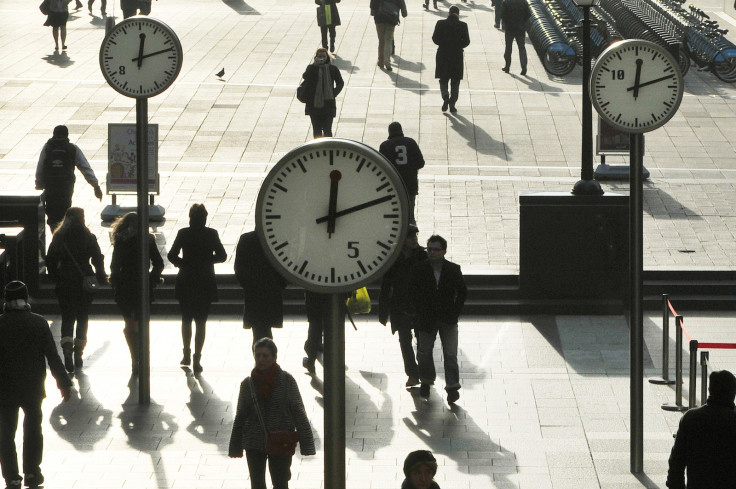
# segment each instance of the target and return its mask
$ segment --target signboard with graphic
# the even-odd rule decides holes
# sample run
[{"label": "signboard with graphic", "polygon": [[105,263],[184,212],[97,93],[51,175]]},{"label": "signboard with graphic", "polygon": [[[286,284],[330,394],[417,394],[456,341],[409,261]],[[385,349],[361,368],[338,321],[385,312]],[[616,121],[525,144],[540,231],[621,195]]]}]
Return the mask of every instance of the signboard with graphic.
[{"label": "signboard with graphic", "polygon": [[[107,193],[137,193],[137,170],[136,123],[109,123],[108,128],[108,160]],[[159,194],[158,156],[158,124],[148,124],[148,176],[149,192]]]}]

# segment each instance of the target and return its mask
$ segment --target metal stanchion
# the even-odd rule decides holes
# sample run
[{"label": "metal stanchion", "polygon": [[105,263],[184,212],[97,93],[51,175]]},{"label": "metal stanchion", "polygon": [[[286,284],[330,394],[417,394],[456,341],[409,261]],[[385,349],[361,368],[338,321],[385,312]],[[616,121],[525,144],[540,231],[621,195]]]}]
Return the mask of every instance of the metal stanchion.
[{"label": "metal stanchion", "polygon": [[709,373],[708,371],[709,351],[701,351],[701,405],[705,405],[707,401],[708,383],[708,377]]},{"label": "metal stanchion", "polygon": [[676,400],[675,404],[669,403],[663,403],[661,407],[663,410],[672,411],[686,411],[688,408],[682,405],[682,335],[682,315],[676,315],[676,347],[675,364],[676,377],[675,382]]},{"label": "metal stanchion", "polygon": [[652,377],[648,379],[649,383],[660,385],[672,385],[676,381],[669,379],[669,294],[662,294],[662,327],[663,331],[662,340],[662,377]]},{"label": "metal stanchion", "polygon": [[689,344],[690,360],[689,386],[688,401],[688,408],[691,409],[697,406],[696,401],[696,392],[697,370],[697,362],[698,340],[691,340]]}]

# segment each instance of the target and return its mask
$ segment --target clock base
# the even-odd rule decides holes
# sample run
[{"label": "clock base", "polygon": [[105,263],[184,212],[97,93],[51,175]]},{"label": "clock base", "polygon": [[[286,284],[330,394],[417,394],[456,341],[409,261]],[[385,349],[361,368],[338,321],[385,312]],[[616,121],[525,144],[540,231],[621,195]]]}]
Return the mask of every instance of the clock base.
[{"label": "clock base", "polygon": [[593,179],[588,180],[584,180],[580,179],[574,186],[572,193],[574,195],[603,195],[604,193],[601,187],[599,182]]},{"label": "clock base", "polygon": [[[630,165],[615,165],[601,164],[594,170],[594,175],[597,180],[616,180],[629,181]],[[646,168],[642,166],[642,178],[646,180],[650,178],[650,173]]]}]

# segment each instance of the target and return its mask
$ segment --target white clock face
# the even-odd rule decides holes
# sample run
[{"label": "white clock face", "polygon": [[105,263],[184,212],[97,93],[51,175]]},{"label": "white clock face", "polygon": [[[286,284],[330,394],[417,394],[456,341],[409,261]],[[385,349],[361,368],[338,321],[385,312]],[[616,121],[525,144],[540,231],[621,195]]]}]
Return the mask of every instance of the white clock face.
[{"label": "white clock face", "polygon": [[626,40],[612,45],[600,55],[593,68],[590,80],[590,91],[593,105],[602,118],[617,129],[632,133],[638,133],[650,131],[663,125],[676,113],[683,95],[683,80],[677,61],[663,48],[650,42],[641,40]]},{"label": "white clock face", "polygon": [[331,293],[354,290],[375,279],[392,264],[403,246],[408,222],[408,202],[401,177],[380,153],[361,143],[342,139],[325,138],[307,143],[291,151],[281,159],[266,177],[259,193],[256,212],[257,228],[264,249],[274,265],[289,280],[315,292]]},{"label": "white clock face", "polygon": [[102,43],[99,56],[100,65],[107,82],[116,90],[127,97],[146,98],[154,96],[164,91],[173,83],[180,71],[183,57],[182,48],[177,36],[170,28],[160,21],[146,16],[138,16],[127,19],[116,25]]}]

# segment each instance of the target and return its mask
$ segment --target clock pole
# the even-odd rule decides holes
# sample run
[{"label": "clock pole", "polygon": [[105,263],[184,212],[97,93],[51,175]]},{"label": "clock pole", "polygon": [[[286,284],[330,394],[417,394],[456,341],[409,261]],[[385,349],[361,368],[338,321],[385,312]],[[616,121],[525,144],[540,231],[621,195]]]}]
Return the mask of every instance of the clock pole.
[{"label": "clock pole", "polygon": [[140,316],[138,328],[139,367],[139,404],[150,404],[149,322],[150,318],[150,296],[149,267],[150,261],[148,243],[148,226],[149,222],[148,201],[148,102],[146,97],[138,97],[136,101],[136,139],[137,161],[137,197],[138,229],[140,264]]},{"label": "clock pole", "polygon": [[325,489],[344,489],[346,482],[346,471],[345,456],[346,448],[345,435],[346,431],[345,424],[345,321],[344,294],[335,293],[330,295],[327,326],[324,331],[325,340],[324,369],[324,419],[325,439],[324,448],[325,452],[324,461]]}]

